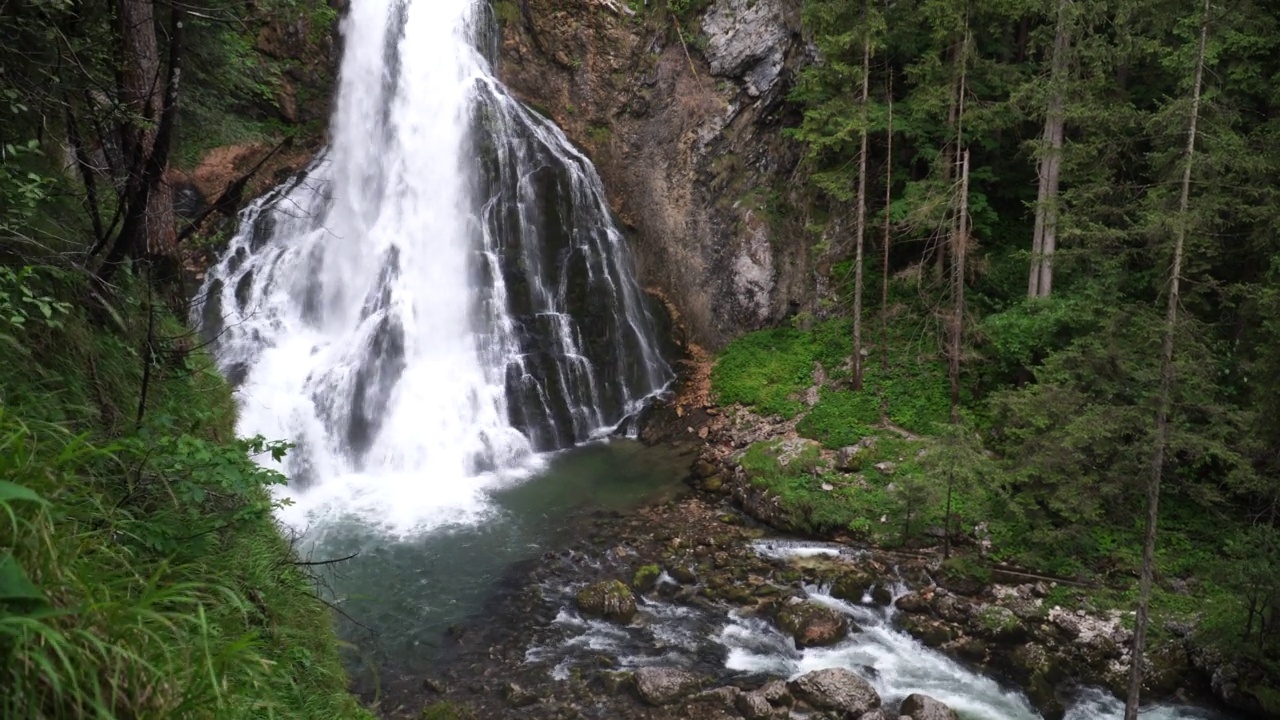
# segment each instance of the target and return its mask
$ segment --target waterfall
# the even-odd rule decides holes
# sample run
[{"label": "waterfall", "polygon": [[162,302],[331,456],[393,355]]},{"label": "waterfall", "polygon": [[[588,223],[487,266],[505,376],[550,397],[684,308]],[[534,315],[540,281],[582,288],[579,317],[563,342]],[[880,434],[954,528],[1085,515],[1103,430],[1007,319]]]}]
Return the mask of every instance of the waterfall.
[{"label": "waterfall", "polygon": [[236,384],[241,410],[238,432],[296,443],[285,464],[294,519],[327,509],[356,514],[401,531],[466,520],[486,511],[486,489],[534,471],[542,454],[613,432],[669,383],[672,373],[657,349],[655,324],[632,270],[632,258],[610,214],[596,169],[553,124],[514,101],[493,75],[496,36],[487,4],[478,0],[359,0],[343,19],[344,53],[328,149],[301,175],[248,206],[220,261],[210,269],[194,312],[225,374]]}]

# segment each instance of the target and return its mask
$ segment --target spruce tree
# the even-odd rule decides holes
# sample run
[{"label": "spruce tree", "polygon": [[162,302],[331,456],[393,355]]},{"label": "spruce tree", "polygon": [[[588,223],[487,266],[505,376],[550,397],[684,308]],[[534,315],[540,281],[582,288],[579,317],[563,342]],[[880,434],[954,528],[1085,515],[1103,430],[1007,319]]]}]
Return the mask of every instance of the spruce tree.
[{"label": "spruce tree", "polygon": [[1174,361],[1184,254],[1188,229],[1191,188],[1206,57],[1206,46],[1209,28],[1210,1],[1204,0],[1191,94],[1191,103],[1185,148],[1183,153],[1180,192],[1174,225],[1173,254],[1169,275],[1160,366],[1160,380],[1155,425],[1154,449],[1147,491],[1147,510],[1143,540],[1143,552],[1129,682],[1125,707],[1125,720],[1137,720],[1142,683],[1144,655],[1150,600],[1154,571],[1160,492],[1169,437],[1169,420],[1174,381]]}]

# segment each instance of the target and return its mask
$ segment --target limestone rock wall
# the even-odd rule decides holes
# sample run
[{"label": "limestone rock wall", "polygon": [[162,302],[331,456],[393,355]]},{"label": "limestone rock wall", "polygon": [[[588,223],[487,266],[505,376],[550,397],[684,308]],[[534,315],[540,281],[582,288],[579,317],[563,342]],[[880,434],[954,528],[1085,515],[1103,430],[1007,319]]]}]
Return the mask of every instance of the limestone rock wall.
[{"label": "limestone rock wall", "polygon": [[773,323],[813,304],[814,266],[797,177],[803,149],[781,133],[798,119],[784,100],[797,69],[812,58],[800,29],[799,0],[717,0],[697,18],[679,24],[651,1],[637,14],[611,0],[503,0],[495,6],[502,23],[500,75],[513,92],[533,108],[553,118],[595,162],[604,181],[613,210],[630,236],[643,285],[665,301],[686,341],[713,351],[743,332]]}]

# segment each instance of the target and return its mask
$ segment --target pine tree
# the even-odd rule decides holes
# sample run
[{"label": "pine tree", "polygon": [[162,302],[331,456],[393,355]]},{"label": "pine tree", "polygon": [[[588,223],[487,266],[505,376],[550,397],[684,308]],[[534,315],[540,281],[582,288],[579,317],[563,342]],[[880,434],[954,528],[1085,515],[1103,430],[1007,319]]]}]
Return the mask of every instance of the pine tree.
[{"label": "pine tree", "polygon": [[1177,331],[1181,284],[1190,205],[1190,197],[1203,83],[1209,25],[1210,1],[1204,0],[1191,94],[1191,105],[1186,142],[1182,160],[1183,165],[1177,216],[1175,220],[1173,254],[1167,291],[1163,341],[1160,362],[1160,380],[1155,427],[1154,449],[1150,477],[1147,488],[1147,510],[1144,533],[1142,561],[1129,683],[1125,708],[1125,720],[1137,720],[1143,673],[1143,664],[1151,590],[1153,581],[1160,493],[1169,436],[1169,418],[1174,382],[1175,337]]}]

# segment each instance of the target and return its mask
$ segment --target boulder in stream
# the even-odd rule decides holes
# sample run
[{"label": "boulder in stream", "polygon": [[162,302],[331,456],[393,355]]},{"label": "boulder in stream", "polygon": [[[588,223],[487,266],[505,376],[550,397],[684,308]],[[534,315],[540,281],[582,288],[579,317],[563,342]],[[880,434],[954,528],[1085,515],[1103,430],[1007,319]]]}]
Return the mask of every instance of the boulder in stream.
[{"label": "boulder in stream", "polygon": [[871,685],[851,671],[841,668],[828,668],[807,673],[789,683],[789,687],[795,696],[816,709],[835,711],[843,717],[853,720],[880,706],[881,699]]},{"label": "boulder in stream", "polygon": [[644,702],[654,706],[662,706],[679,701],[698,689],[702,681],[698,676],[680,669],[667,667],[641,667],[634,672],[634,679],[637,693]]},{"label": "boulder in stream", "polygon": [[899,714],[909,716],[914,720],[958,720],[957,714],[947,705],[929,696],[917,693],[910,695],[904,699],[899,708]]},{"label": "boulder in stream", "polygon": [[738,695],[735,702],[736,709],[745,720],[767,720],[774,715],[774,709],[762,693],[755,691]]},{"label": "boulder in stream", "polygon": [[616,622],[629,623],[637,612],[635,598],[630,588],[625,584],[616,580],[594,582],[578,592],[575,599],[579,610],[589,616],[602,617]]},{"label": "boulder in stream", "polygon": [[844,615],[830,608],[808,601],[786,604],[777,614],[778,626],[793,637],[797,648],[820,647],[832,645],[845,638],[849,631],[849,623]]}]

